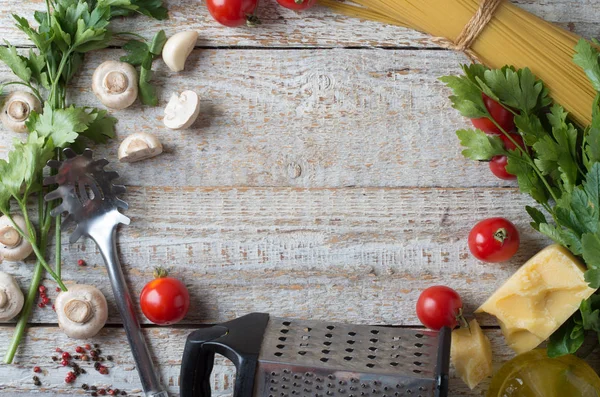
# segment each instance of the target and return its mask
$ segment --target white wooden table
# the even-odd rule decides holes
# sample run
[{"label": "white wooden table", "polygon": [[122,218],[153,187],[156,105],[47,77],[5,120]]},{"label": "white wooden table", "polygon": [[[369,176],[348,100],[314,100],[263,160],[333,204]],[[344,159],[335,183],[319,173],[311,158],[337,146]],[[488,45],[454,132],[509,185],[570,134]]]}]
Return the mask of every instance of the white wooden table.
[{"label": "white wooden table", "polygon": [[[275,315],[371,324],[420,325],[413,307],[420,291],[429,285],[446,284],[461,292],[468,310],[476,307],[524,261],[548,242],[528,226],[524,206],[532,201],[517,192],[515,185],[492,177],[487,166],[464,160],[454,131],[468,124],[449,105],[448,92],[436,78],[458,71],[463,55],[439,49],[424,35],[400,28],[341,17],[319,6],[300,15],[266,1],[259,7],[263,25],[254,29],[221,27],[211,19],[203,4],[195,0],[169,0],[170,19],[162,23],[141,18],[116,22],[117,30],[136,31],[149,38],[162,27],[169,35],[182,29],[197,29],[201,37],[182,74],[173,74],[159,60],[157,76],[162,106],[174,90],[193,89],[202,96],[201,116],[192,130],[180,132],[163,129],[161,108],[134,107],[117,113],[119,140],[135,131],[149,131],[161,137],[167,152],[156,159],[131,165],[113,164],[129,189],[131,227],[123,228],[118,238],[123,265],[136,298],[157,264],[169,267],[172,275],[185,279],[193,302],[188,316],[176,327],[143,325],[163,382],[174,396],[178,393],[179,367],[185,336],[200,325],[225,321],[257,310]],[[55,395],[82,394],[81,388],[64,384],[66,369],[49,359],[56,345],[73,350],[78,342],[67,339],[57,326],[53,310],[35,308],[30,329],[13,365],[0,365],[0,395]],[[135,394],[140,386],[100,256],[91,241],[63,246],[64,278],[70,283],[94,283],[110,300],[109,324],[94,341],[115,358],[109,377],[91,371],[75,384],[111,385]],[[469,255],[465,236],[478,219],[500,215],[511,219],[521,230],[522,247],[511,263],[482,264]],[[517,4],[544,18],[586,36],[600,35],[600,13],[592,0],[520,0]],[[11,13],[32,17],[34,10],[44,8],[44,1],[3,0],[0,9],[0,36],[23,48],[31,44],[13,25]],[[84,70],[72,87],[70,100],[83,105],[100,106],[90,90],[91,73],[100,62],[121,56],[120,41],[114,47],[87,57]],[[492,341],[496,368],[512,356],[492,319],[483,317],[481,321]],[[231,395],[234,369],[221,359],[214,368],[214,390],[221,395]],[[24,289],[28,286],[34,263],[0,264],[0,269],[16,276]],[[472,392],[453,376],[451,396],[484,396],[487,383]],[[0,130],[0,156],[5,156],[16,134]],[[12,323],[0,326],[0,355],[5,352],[12,330]],[[115,162],[118,140],[96,151]],[[41,387],[32,385],[32,366],[42,366]],[[52,279],[45,279],[51,300],[55,295]],[[1,66],[0,81],[9,79],[9,71]],[[75,264],[80,257],[90,264],[83,269]],[[589,361],[598,367],[598,356]]]}]

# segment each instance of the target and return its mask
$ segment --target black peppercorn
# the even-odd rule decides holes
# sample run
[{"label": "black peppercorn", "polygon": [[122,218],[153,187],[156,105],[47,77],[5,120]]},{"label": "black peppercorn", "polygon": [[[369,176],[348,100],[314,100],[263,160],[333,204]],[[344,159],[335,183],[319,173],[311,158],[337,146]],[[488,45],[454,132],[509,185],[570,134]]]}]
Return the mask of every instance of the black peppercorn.
[{"label": "black peppercorn", "polygon": [[96,386],[92,385],[91,387],[90,385],[90,390],[95,391],[97,390]]},{"label": "black peppercorn", "polygon": [[84,383],[85,384],[81,384],[83,385],[81,386],[83,390],[88,390],[89,388],[89,386],[88,385]]},{"label": "black peppercorn", "polygon": [[94,397],[98,396],[98,395],[95,391],[91,393],[91,396]]},{"label": "black peppercorn", "polygon": [[109,355],[105,358],[109,361],[113,361],[113,356]]}]

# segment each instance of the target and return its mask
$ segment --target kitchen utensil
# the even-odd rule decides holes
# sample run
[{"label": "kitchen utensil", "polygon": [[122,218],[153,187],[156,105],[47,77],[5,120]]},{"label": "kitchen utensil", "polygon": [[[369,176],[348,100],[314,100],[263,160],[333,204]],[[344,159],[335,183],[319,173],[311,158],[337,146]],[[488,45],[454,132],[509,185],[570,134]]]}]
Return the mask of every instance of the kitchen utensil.
[{"label": "kitchen utensil", "polygon": [[167,393],[163,391],[157,376],[138,321],[134,312],[133,305],[117,254],[116,241],[116,231],[119,224],[129,224],[130,220],[119,212],[118,208],[127,209],[128,205],[116,196],[125,193],[126,187],[112,184],[113,180],[119,177],[117,173],[103,170],[109,163],[106,159],[94,160],[92,150],[86,149],[81,156],[70,149],[63,150],[66,160],[62,161],[50,160],[47,165],[57,170],[57,174],[46,178],[43,184],[48,185],[58,184],[58,188],[44,196],[47,201],[62,199],[62,203],[51,211],[53,216],[69,213],[64,222],[76,222],[76,227],[70,238],[70,242],[74,243],[82,236],[90,237],[97,245],[104,259],[108,272],[116,303],[122,319],[140,378],[144,392],[147,397],[168,397]]},{"label": "kitchen utensil", "polygon": [[180,383],[182,397],[208,397],[212,394],[209,379],[212,371],[215,352],[233,361],[237,371],[233,397],[419,397],[447,397],[448,375],[451,331],[447,327],[438,332],[376,326],[342,324],[319,321],[310,321],[271,317],[267,314],[254,313],[223,324],[195,331],[188,336],[183,356]]}]

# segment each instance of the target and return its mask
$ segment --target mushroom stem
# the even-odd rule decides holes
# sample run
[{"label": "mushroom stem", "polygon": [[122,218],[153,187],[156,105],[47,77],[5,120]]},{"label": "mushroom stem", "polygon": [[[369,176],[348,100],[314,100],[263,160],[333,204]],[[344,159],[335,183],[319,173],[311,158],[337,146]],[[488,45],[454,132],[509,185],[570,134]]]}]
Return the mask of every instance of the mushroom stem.
[{"label": "mushroom stem", "polygon": [[4,245],[4,246],[9,248],[13,248],[17,246],[22,242],[22,238],[15,228],[10,226],[4,226],[0,231],[0,244]]},{"label": "mushroom stem", "polygon": [[93,310],[91,304],[84,300],[76,299],[72,299],[66,303],[64,308],[64,312],[67,318],[72,321],[79,324],[84,324],[90,319],[93,314]]},{"label": "mushroom stem", "polygon": [[14,100],[9,103],[7,107],[7,115],[11,118],[16,121],[21,122],[27,119],[30,113],[30,107],[28,103],[24,101],[20,100]]},{"label": "mushroom stem", "polygon": [[6,307],[9,302],[8,296],[4,290],[0,290],[0,308],[2,308]]},{"label": "mushroom stem", "polygon": [[129,84],[129,80],[126,74],[120,71],[112,71],[106,74],[104,79],[103,84],[107,92],[113,95],[120,94],[124,92],[128,88]]}]

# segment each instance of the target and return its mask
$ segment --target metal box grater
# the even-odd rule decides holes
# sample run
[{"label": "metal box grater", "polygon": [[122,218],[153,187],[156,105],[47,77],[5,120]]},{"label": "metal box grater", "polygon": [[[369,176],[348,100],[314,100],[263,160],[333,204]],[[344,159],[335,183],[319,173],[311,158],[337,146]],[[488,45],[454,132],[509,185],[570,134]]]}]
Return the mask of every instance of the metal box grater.
[{"label": "metal box grater", "polygon": [[209,381],[215,353],[221,354],[233,361],[237,371],[233,397],[447,397],[451,330],[446,328],[439,332],[420,330],[299,320],[271,317],[267,314],[254,313],[229,322],[196,331],[189,335],[185,347],[181,370],[180,387],[182,397],[208,397],[212,394]]}]

